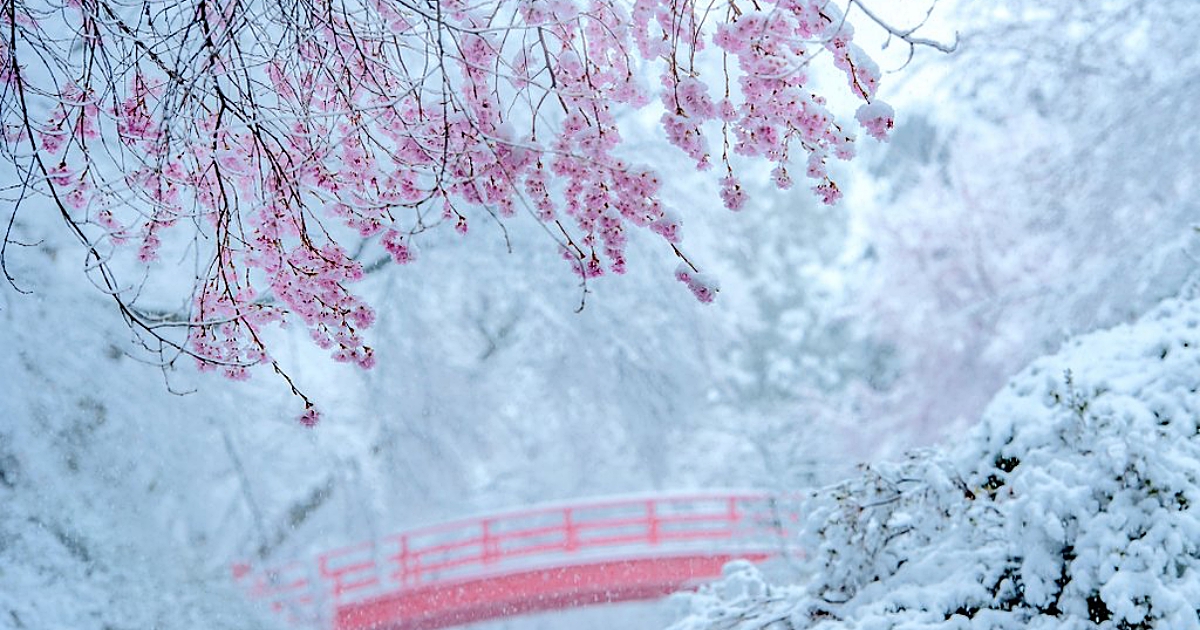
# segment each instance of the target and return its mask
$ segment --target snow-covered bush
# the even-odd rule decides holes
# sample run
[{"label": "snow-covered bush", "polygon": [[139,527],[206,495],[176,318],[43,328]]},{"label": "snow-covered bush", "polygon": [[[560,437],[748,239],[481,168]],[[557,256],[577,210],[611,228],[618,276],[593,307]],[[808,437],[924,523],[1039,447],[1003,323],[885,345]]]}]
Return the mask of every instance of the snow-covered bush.
[{"label": "snow-covered bush", "polygon": [[943,449],[920,452],[899,463],[866,467],[855,478],[815,493],[806,503],[804,584],[773,586],[750,564],[729,565],[725,580],[691,597],[691,612],[674,630],[764,628],[1200,628],[1200,300],[1194,287],[1183,298],[1167,300],[1135,324],[1077,338],[1057,354],[1032,363],[993,400],[979,425]]}]

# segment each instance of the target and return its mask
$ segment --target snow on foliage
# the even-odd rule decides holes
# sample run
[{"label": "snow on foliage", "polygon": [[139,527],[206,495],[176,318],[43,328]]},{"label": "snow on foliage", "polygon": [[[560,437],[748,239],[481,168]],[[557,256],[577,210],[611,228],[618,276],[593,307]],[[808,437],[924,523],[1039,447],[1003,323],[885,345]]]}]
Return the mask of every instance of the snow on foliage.
[{"label": "snow on foliage", "polygon": [[753,628],[1195,628],[1200,627],[1200,392],[1200,302],[1194,285],[1186,298],[1167,300],[1137,323],[1077,338],[1056,355],[1033,362],[992,401],[981,423],[953,447],[915,453],[899,463],[864,467],[857,477],[815,493],[806,500],[807,522],[801,543],[812,553],[803,566],[810,579],[801,585],[773,586],[751,564],[730,564],[723,581],[690,599],[691,612],[673,630]]}]

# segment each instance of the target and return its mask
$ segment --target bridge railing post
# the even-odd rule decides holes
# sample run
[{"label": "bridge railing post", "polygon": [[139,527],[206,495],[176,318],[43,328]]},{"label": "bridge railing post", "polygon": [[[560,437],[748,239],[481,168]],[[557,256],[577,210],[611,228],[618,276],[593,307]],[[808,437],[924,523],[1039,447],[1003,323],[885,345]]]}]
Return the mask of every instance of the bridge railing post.
[{"label": "bridge railing post", "polygon": [[321,627],[332,627],[332,623],[337,607],[336,598],[332,596],[327,580],[323,574],[320,564],[309,562],[306,566],[306,571],[310,584],[310,592],[313,598],[312,603],[316,623]]},{"label": "bridge railing post", "polygon": [[645,502],[648,522],[648,540],[651,545],[657,545],[659,542],[659,521],[656,509],[656,501],[652,499]]},{"label": "bridge railing post", "polygon": [[485,519],[481,521],[481,529],[482,533],[480,541],[481,549],[481,558],[484,565],[492,564],[496,561],[499,551],[496,539],[492,535],[491,529],[492,523],[492,519]]},{"label": "bridge railing post", "polygon": [[408,535],[403,534],[397,537],[398,551],[395,555],[390,558],[397,566],[391,578],[403,588],[412,586],[419,582],[419,565],[415,572],[410,564],[411,558]]},{"label": "bridge railing post", "polygon": [[576,551],[579,546],[578,531],[574,519],[574,512],[572,508],[564,508],[565,543],[566,551],[570,553]]}]

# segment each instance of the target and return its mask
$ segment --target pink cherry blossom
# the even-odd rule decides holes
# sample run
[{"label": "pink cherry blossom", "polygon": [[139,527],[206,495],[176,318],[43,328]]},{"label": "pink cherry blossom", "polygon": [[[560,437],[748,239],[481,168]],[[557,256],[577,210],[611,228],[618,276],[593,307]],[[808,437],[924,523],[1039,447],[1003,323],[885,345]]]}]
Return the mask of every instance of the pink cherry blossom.
[{"label": "pink cherry blossom", "polygon": [[[894,111],[878,98],[880,69],[854,41],[853,30],[835,5],[824,0],[776,0],[708,6],[689,0],[539,0],[504,8],[499,0],[442,0],[437,24],[415,5],[370,0],[349,11],[330,0],[313,0],[300,22],[288,11],[263,13],[253,26],[233,18],[233,4],[199,12],[200,28],[162,30],[138,19],[128,24],[85,1],[36,18],[16,8],[22,41],[40,41],[46,78],[0,61],[0,85],[20,85],[35,103],[32,133],[8,133],[12,155],[35,155],[43,166],[34,189],[55,199],[70,222],[88,226],[83,238],[105,238],[148,267],[183,257],[179,243],[201,257],[185,338],[172,341],[202,369],[241,380],[265,363],[305,402],[301,423],[315,424],[320,414],[268,351],[262,333],[266,326],[300,325],[333,359],[369,368],[377,362],[367,338],[377,315],[355,292],[367,259],[413,264],[422,234],[441,225],[467,236],[474,221],[519,221],[528,213],[553,235],[571,271],[585,280],[628,270],[630,240],[653,234],[665,254],[688,261],[676,275],[701,302],[713,301],[719,287],[684,256],[683,215],[662,199],[662,169],[635,162],[621,113],[654,107],[663,137],[699,172],[717,167],[720,202],[733,211],[753,207],[738,170],[757,160],[780,189],[792,187],[791,168],[800,163],[822,202],[835,204],[841,195],[826,162],[854,156],[855,134],[808,81],[812,63],[830,63],[845,76],[848,93],[864,103],[853,116],[867,135],[883,141],[894,124]],[[261,45],[212,45],[205,32],[251,43],[264,32],[280,36]],[[122,54],[129,60],[87,71],[88,60]],[[180,62],[162,51],[187,51]]]}]

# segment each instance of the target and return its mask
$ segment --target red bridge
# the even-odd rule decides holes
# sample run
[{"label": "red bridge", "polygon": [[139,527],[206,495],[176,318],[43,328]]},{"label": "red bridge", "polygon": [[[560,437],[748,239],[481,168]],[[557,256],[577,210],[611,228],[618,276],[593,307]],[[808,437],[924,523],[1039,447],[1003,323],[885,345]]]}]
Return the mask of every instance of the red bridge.
[{"label": "red bridge", "polygon": [[234,576],[255,597],[297,624],[316,625],[342,630],[429,630],[524,613],[591,604],[658,598],[718,577],[724,564],[735,559],[762,561],[785,553],[786,532],[796,519],[795,510],[782,510],[776,497],[760,493],[733,492],[649,497],[600,499],[566,505],[542,506],[420,528],[326,552],[313,560],[264,569],[235,565]]}]

